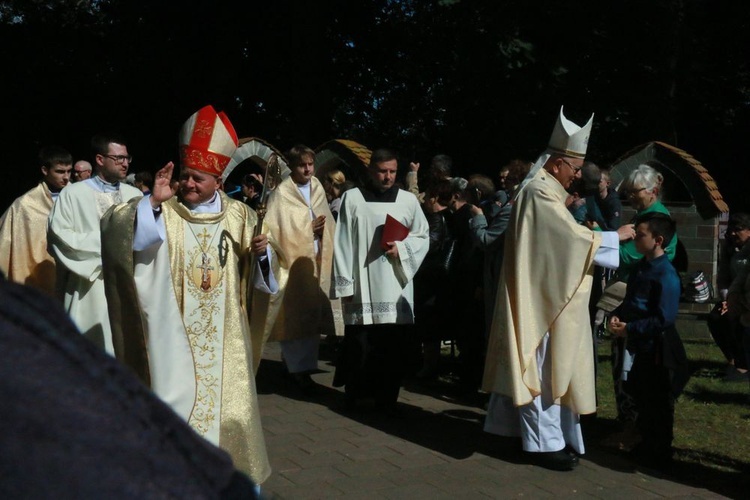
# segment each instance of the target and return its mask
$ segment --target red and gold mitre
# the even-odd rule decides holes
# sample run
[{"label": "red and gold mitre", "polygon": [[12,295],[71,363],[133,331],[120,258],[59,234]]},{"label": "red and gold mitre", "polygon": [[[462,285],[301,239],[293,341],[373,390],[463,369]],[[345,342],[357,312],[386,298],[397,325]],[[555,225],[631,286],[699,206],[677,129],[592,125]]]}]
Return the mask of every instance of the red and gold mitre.
[{"label": "red and gold mitre", "polygon": [[233,126],[227,117],[223,112],[217,113],[211,105],[207,105],[192,115],[182,126],[179,137],[181,166],[220,176],[228,164],[238,145],[238,138]]}]

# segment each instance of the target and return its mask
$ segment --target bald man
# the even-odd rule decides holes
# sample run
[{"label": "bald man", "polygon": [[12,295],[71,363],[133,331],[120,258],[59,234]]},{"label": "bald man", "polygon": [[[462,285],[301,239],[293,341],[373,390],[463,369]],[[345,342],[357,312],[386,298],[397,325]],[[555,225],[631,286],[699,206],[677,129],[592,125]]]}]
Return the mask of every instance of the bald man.
[{"label": "bald man", "polygon": [[92,170],[92,165],[87,161],[83,160],[79,160],[74,164],[73,169],[73,173],[72,177],[71,182],[77,182],[91,178]]}]

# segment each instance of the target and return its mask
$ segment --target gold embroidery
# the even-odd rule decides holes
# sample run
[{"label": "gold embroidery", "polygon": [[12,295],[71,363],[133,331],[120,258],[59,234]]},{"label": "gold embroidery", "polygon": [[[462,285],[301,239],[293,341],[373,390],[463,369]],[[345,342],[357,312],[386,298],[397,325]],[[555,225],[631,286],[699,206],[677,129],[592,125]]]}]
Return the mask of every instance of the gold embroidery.
[{"label": "gold embroidery", "polygon": [[188,423],[200,434],[204,435],[220,422],[217,412],[221,396],[221,380],[214,375],[217,371],[221,374],[221,348],[223,341],[222,334],[224,317],[222,312],[221,301],[224,291],[223,269],[218,265],[218,249],[212,245],[214,237],[222,229],[216,224],[212,235],[205,226],[197,236],[189,223],[187,224],[199,245],[187,251],[188,265],[185,269],[185,290],[192,298],[195,305],[193,311],[185,311],[186,330],[194,361],[196,381],[196,401]]},{"label": "gold embroidery", "polygon": [[223,165],[229,161],[228,158],[225,163],[219,156],[213,153],[185,147],[181,148],[181,159],[184,165],[217,175],[221,174],[223,170]]},{"label": "gold embroidery", "polygon": [[198,121],[195,125],[194,130],[194,135],[198,136],[203,138],[211,136],[213,129],[213,124],[207,120],[203,119]]}]

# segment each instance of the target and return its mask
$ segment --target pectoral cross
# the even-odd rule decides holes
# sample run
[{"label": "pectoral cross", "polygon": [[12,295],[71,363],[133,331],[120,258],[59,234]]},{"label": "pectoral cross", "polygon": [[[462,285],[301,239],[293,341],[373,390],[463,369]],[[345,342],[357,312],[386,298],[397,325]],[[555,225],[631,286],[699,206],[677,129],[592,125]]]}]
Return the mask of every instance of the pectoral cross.
[{"label": "pectoral cross", "polygon": [[201,271],[201,289],[204,291],[208,291],[211,287],[211,270],[215,269],[211,265],[210,257],[206,253],[202,253],[202,261],[201,265],[197,266]]}]

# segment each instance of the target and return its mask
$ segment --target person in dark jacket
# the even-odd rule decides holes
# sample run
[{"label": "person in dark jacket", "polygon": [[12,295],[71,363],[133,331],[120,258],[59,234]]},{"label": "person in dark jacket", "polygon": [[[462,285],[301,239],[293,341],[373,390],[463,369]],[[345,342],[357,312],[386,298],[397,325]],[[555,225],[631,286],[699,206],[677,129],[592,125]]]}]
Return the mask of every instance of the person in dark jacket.
[{"label": "person in dark jacket", "polygon": [[675,235],[675,223],[668,215],[657,213],[648,213],[636,219],[635,247],[644,257],[634,268],[629,277],[625,299],[621,305],[614,311],[609,323],[610,330],[614,335],[624,338],[628,356],[622,371],[621,382],[627,386],[627,392],[634,397],[636,414],[636,426],[643,440],[634,450],[636,459],[657,466],[667,465],[672,457],[672,449],[674,413],[674,401],[681,388],[673,385],[674,380],[684,380],[667,360],[676,358],[683,361],[680,365],[686,372],[686,359],[683,348],[674,328],[678,310],[680,293],[680,278],[665,253],[665,248]]}]

